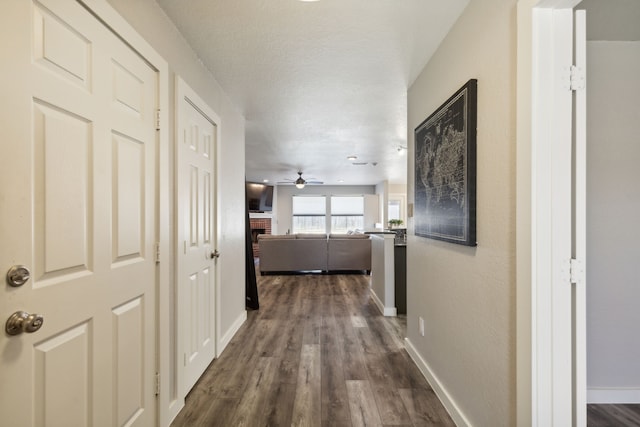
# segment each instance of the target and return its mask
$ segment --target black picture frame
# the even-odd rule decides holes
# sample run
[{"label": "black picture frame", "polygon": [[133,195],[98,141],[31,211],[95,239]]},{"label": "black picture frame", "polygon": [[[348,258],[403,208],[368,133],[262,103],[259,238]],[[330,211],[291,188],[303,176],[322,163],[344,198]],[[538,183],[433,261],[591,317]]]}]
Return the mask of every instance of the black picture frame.
[{"label": "black picture frame", "polygon": [[476,145],[477,123],[477,79],[471,79],[438,108],[415,129],[415,142],[414,229],[415,235],[468,246],[476,246]]}]

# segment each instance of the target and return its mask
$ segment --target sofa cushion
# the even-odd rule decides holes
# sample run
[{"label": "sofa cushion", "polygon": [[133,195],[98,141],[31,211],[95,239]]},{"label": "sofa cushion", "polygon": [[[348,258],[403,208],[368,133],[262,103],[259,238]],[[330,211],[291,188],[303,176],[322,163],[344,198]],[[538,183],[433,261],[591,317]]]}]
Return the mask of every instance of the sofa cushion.
[{"label": "sofa cushion", "polygon": [[303,233],[300,233],[295,235],[297,239],[321,239],[326,240],[327,238],[326,234]]},{"label": "sofa cushion", "polygon": [[259,239],[260,261],[260,272],[279,271],[327,270],[327,240],[325,235],[320,238],[295,238],[295,236],[279,239],[275,238]]},{"label": "sofa cushion", "polygon": [[367,234],[341,234],[333,233],[329,235],[330,240],[331,239],[368,239],[371,237]]}]

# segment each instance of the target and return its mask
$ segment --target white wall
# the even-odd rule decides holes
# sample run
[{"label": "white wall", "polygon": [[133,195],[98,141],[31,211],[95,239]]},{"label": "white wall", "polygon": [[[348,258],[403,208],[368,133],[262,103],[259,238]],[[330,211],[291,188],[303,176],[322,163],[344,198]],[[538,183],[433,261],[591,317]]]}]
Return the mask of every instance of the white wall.
[{"label": "white wall", "polygon": [[[292,230],[292,196],[297,195],[317,195],[329,197],[333,195],[360,195],[375,194],[375,190],[374,186],[324,186],[308,185],[302,189],[298,189],[293,185],[281,185],[277,187],[277,212],[274,210],[274,220],[277,221],[278,233],[283,234]],[[365,219],[369,216],[370,212],[365,212]]]},{"label": "white wall", "polygon": [[380,211],[379,207],[380,203],[380,196],[377,194],[364,194],[364,216],[363,221],[365,230],[371,230],[376,228],[376,224],[380,223]]},{"label": "white wall", "polygon": [[640,402],[640,342],[638,331],[640,323],[640,275],[637,270],[640,257],[640,173],[640,108],[638,102],[640,98],[640,42],[608,42],[588,41],[588,83],[587,87],[588,111],[587,192],[587,378],[590,402]]},{"label": "white wall", "polygon": [[[458,425],[491,426],[516,426],[515,326],[515,140],[516,0],[485,0],[471,2],[408,92],[408,203],[414,203],[414,129],[450,96],[472,77],[478,79],[477,184],[477,248],[472,248],[414,236],[412,217],[408,220],[409,236],[407,250],[408,347],[414,358],[431,379]],[[419,336],[418,317],[424,317],[425,337]]]},{"label": "white wall", "polygon": [[375,191],[379,198],[379,223],[381,223],[383,229],[388,227],[387,220],[388,222],[388,207],[389,185],[388,181],[383,181],[375,186]]}]

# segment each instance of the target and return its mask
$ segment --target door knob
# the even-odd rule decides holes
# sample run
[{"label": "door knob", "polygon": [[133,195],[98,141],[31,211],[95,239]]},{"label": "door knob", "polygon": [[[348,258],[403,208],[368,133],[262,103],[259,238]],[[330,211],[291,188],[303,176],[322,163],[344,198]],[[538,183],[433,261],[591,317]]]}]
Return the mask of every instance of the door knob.
[{"label": "door knob", "polygon": [[7,273],[7,281],[9,285],[13,287],[17,287],[21,286],[27,282],[30,277],[30,271],[26,266],[22,265],[16,265],[11,267]]},{"label": "door knob", "polygon": [[8,335],[18,335],[24,332],[29,333],[33,333],[40,329],[44,321],[43,315],[35,314],[30,314],[24,311],[17,311],[10,316],[6,323],[5,330]]},{"label": "door knob", "polygon": [[218,250],[214,250],[210,255],[210,259],[215,259],[220,257],[220,252],[219,254]]}]

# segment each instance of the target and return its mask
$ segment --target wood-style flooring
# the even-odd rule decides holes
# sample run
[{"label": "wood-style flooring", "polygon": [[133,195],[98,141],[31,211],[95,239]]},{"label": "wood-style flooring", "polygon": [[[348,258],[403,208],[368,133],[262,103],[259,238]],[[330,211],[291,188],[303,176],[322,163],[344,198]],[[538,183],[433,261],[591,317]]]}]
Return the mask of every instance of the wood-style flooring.
[{"label": "wood-style flooring", "polygon": [[403,342],[406,319],[383,317],[370,298],[369,289],[370,276],[357,274],[343,275],[295,275],[258,276],[260,310],[248,312],[248,319],[219,358],[213,362],[188,396],[185,407],[173,423],[173,427],[190,426],[440,426],[455,426],[431,388],[405,350]]},{"label": "wood-style flooring", "polygon": [[587,427],[640,427],[640,404],[589,404],[587,407]]}]

